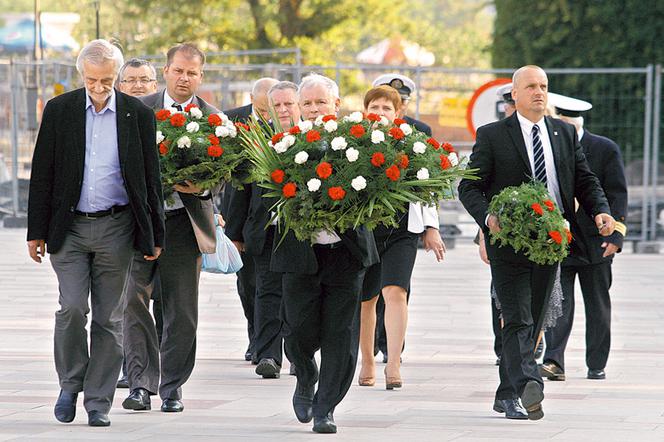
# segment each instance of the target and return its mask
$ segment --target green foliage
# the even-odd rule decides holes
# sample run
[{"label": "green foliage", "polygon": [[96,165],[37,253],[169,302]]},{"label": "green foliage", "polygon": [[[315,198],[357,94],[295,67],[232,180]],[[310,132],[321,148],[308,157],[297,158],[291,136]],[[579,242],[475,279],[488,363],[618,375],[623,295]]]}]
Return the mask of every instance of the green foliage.
[{"label": "green foliage", "polygon": [[528,259],[538,264],[552,264],[560,262],[567,256],[569,243],[571,236],[566,226],[566,222],[559,210],[552,201],[544,185],[539,182],[532,182],[513,187],[508,187],[492,198],[489,208],[489,213],[497,216],[500,224],[501,230],[497,233],[491,233],[491,244],[498,242],[500,246],[509,246],[518,252],[523,252]]}]

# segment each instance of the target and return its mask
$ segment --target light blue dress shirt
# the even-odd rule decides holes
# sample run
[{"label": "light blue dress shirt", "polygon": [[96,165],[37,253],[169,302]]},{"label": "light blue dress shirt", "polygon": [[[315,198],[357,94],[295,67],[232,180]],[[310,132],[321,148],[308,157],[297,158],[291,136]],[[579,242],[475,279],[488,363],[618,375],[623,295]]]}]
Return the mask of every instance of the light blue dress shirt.
[{"label": "light blue dress shirt", "polygon": [[129,201],[120,166],[117,136],[116,103],[116,94],[114,89],[105,107],[97,113],[90,98],[86,93],[86,139],[84,172],[80,198],[76,209],[83,212],[95,212],[107,210],[116,205],[126,205]]}]

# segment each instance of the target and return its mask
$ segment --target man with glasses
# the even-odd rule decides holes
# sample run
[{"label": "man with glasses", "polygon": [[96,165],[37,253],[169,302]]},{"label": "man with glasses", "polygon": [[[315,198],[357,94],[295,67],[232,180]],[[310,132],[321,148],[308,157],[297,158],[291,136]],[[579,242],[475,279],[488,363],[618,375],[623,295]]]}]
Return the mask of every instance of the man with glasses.
[{"label": "man with glasses", "polygon": [[157,92],[156,70],[147,60],[135,58],[132,58],[125,63],[120,70],[119,75],[118,89],[122,92],[132,96],[142,96],[152,94]]}]

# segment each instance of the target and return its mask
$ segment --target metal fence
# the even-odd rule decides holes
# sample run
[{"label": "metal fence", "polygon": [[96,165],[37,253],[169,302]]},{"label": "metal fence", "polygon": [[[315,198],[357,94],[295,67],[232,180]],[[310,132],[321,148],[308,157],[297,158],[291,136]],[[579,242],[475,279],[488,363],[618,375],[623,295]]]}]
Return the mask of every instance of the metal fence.
[{"label": "metal fence", "polygon": [[[399,72],[413,79],[418,87],[408,113],[431,125],[436,137],[453,143],[460,151],[469,153],[474,140],[466,125],[466,107],[474,91],[483,84],[498,77],[510,77],[512,69],[490,70],[354,65],[313,66],[301,64],[298,51],[273,52],[264,50],[257,62],[250,53],[213,54],[212,63],[206,65],[204,82],[199,92],[205,99],[223,109],[229,109],[249,102],[249,93],[254,80],[266,76],[297,82],[307,72],[318,72],[329,76],[337,81],[342,92],[342,113],[361,109],[363,95],[377,76],[389,72]],[[664,160],[659,148],[660,128],[664,122],[661,112],[661,88],[662,70],[660,65],[641,68],[601,69],[547,69],[551,90],[591,101],[595,107],[586,118],[586,127],[591,131],[611,138],[621,146],[626,168],[630,195],[629,238],[642,241],[664,236],[664,230],[659,217],[664,208]],[[47,100],[58,94],[82,86],[73,62],[13,62],[0,60],[0,214],[24,215],[27,209],[27,182],[29,178],[31,157],[42,109]],[[445,206],[451,210],[460,210],[458,203],[450,203]],[[591,78],[594,84],[592,88],[585,87]]]}]

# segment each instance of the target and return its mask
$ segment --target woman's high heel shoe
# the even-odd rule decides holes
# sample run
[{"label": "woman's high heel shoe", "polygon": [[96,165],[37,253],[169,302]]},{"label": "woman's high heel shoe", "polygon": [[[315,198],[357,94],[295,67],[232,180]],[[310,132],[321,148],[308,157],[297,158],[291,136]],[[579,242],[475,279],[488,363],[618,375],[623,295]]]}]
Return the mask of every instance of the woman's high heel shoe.
[{"label": "woman's high heel shoe", "polygon": [[402,386],[402,381],[400,376],[396,377],[391,377],[387,375],[387,371],[385,368],[384,374],[385,373],[386,390],[392,390],[396,388],[401,388]]},{"label": "woman's high heel shoe", "polygon": [[375,385],[375,377],[360,377],[358,380],[359,385],[362,386],[366,386],[371,387]]}]

